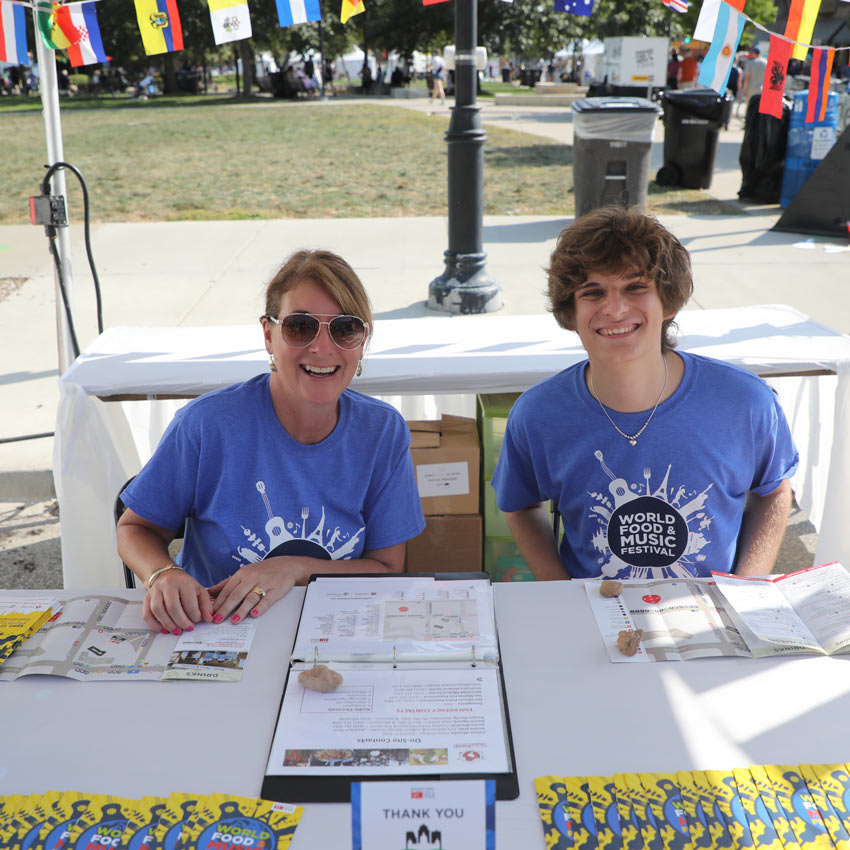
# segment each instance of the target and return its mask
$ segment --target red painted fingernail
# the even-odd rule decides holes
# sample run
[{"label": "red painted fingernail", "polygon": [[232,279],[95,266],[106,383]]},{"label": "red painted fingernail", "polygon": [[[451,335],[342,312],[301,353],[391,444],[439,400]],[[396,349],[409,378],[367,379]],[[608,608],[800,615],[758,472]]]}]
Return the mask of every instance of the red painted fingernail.
[{"label": "red painted fingernail", "polygon": [[195,627],[191,626],[184,631],[191,632],[195,629],[193,628]]},{"label": "red painted fingernail", "polygon": [[223,617],[219,614],[216,614],[213,620],[214,623],[218,623],[222,622]]},{"label": "red painted fingernail", "polygon": [[182,633],[183,632],[179,629],[175,628],[172,633],[176,636],[180,636]]},{"label": "red painted fingernail", "polygon": [[234,615],[232,619],[232,623],[234,624],[238,624],[239,623],[241,618],[240,619],[239,615]]},{"label": "red painted fingernail", "polygon": [[256,617],[259,613],[258,609],[255,609],[250,612],[252,617],[253,616]]},{"label": "red painted fingernail", "polygon": [[171,633],[166,629],[162,628],[161,633],[167,635]]}]

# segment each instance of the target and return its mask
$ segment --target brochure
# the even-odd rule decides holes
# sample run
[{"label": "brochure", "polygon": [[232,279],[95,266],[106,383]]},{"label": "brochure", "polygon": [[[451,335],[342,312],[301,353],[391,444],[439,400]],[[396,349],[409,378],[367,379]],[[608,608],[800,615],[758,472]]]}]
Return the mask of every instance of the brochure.
[{"label": "brochure", "polygon": [[448,661],[499,660],[490,581],[479,579],[446,581],[415,577],[385,577],[361,577],[354,580],[321,577],[309,585],[292,654],[293,660],[325,663],[329,661],[368,662],[439,660]]},{"label": "brochure", "polygon": [[50,597],[38,597],[32,598],[16,597],[0,594],[0,665],[4,662],[17,648],[46,623],[61,604],[57,599]]},{"label": "brochure", "polygon": [[[548,850],[601,850],[619,835],[625,848],[632,845],[632,836],[639,826],[644,838],[643,849],[681,847],[685,850],[839,850],[850,845],[845,816],[850,771],[846,764],[754,765],[729,770],[681,771],[674,773],[640,773],[616,774],[612,777],[545,776],[534,779],[539,809]],[[610,806],[612,788],[618,805]],[[588,795],[594,811],[589,813]]]},{"label": "brochure", "polygon": [[234,682],[240,680],[256,628],[254,623],[250,621],[235,625],[227,621],[220,624],[199,623],[192,632],[184,632],[177,640],[161,678],[165,680],[173,679]]},{"label": "brochure", "polygon": [[[308,584],[263,787],[263,797],[304,801],[349,800],[350,782],[361,779],[424,778],[496,778],[499,798],[518,794],[496,635],[492,591],[489,579],[462,573],[450,579],[404,575],[381,577],[316,577]],[[300,675],[323,665],[341,676],[342,681],[334,690],[320,691],[302,685]]]},{"label": "brochure", "polygon": [[[764,657],[803,653],[831,655],[850,651],[850,573],[837,561],[789,574],[747,577],[717,572],[706,578],[665,579],[645,582],[625,580],[618,596],[602,597],[598,580],[585,580],[585,590],[611,661],[634,662],[678,660],[719,656]],[[630,657],[619,650],[616,641],[620,632],[642,630],[641,642],[636,653]]]},{"label": "brochure", "polygon": [[[622,581],[623,591],[616,597],[601,597],[599,580],[585,580],[585,589],[610,659],[615,662],[640,662],[678,660],[717,656],[749,656],[749,651],[732,620],[727,614],[725,600],[711,579],[692,578],[647,581]],[[618,649],[617,641],[620,631],[633,631],[642,630],[642,638],[636,654],[628,657]]]},{"label": "brochure", "polygon": [[286,803],[219,794],[200,796],[174,792],[169,798],[145,797],[141,800],[72,791],[62,792],[52,791],[44,794],[0,796],[0,839],[5,850],[108,850],[115,847],[124,850],[287,850],[303,812],[303,808]]},{"label": "brochure", "polygon": [[743,577],[725,574],[713,574],[718,588],[729,604],[729,615],[734,619],[754,657],[802,653],[831,655],[850,651],[850,573],[839,563],[833,562],[785,575],[772,575],[757,577]]},{"label": "brochure", "polygon": [[[25,675],[37,674],[62,676],[83,681],[116,681],[175,679],[201,679],[209,681],[239,681],[256,627],[253,621],[239,625],[198,623],[192,632],[185,632],[180,638],[151,631],[142,618],[142,599],[128,600],[117,596],[88,595],[68,599],[61,603],[61,610],[15,650],[0,667],[0,681],[10,681]],[[46,603],[55,606],[55,600],[47,599]]]}]

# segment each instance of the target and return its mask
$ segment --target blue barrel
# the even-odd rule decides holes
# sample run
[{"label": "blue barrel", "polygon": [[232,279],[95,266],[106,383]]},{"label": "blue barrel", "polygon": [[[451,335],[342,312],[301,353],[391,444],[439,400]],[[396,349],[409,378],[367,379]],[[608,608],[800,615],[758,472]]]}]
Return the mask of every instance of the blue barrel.
[{"label": "blue barrel", "polygon": [[838,113],[838,95],[835,91],[828,94],[827,107],[823,121],[806,124],[805,120],[809,91],[795,93],[790,119],[780,201],[782,208],[786,207],[822,161],[822,154],[817,160],[811,157],[813,140],[815,136],[815,128],[832,128],[833,142],[837,135]]}]

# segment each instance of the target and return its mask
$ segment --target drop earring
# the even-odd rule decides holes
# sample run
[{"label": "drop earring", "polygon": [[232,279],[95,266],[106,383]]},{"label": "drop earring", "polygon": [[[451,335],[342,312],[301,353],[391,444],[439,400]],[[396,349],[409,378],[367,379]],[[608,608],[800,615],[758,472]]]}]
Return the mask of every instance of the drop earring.
[{"label": "drop earring", "polygon": [[355,375],[358,377],[362,374],[363,369],[362,364],[362,360],[359,360],[357,366]]},{"label": "drop earring", "polygon": [[271,372],[277,372],[277,367],[275,361],[274,354],[270,352],[269,357],[269,368]]}]

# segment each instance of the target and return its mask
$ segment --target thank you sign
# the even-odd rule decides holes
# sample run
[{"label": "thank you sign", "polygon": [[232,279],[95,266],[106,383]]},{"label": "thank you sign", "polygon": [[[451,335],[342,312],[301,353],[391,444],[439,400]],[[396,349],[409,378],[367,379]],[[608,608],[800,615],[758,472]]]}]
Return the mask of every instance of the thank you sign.
[{"label": "thank you sign", "polygon": [[491,780],[427,782],[372,782],[352,783],[352,850],[491,850],[495,850],[495,782]]}]

